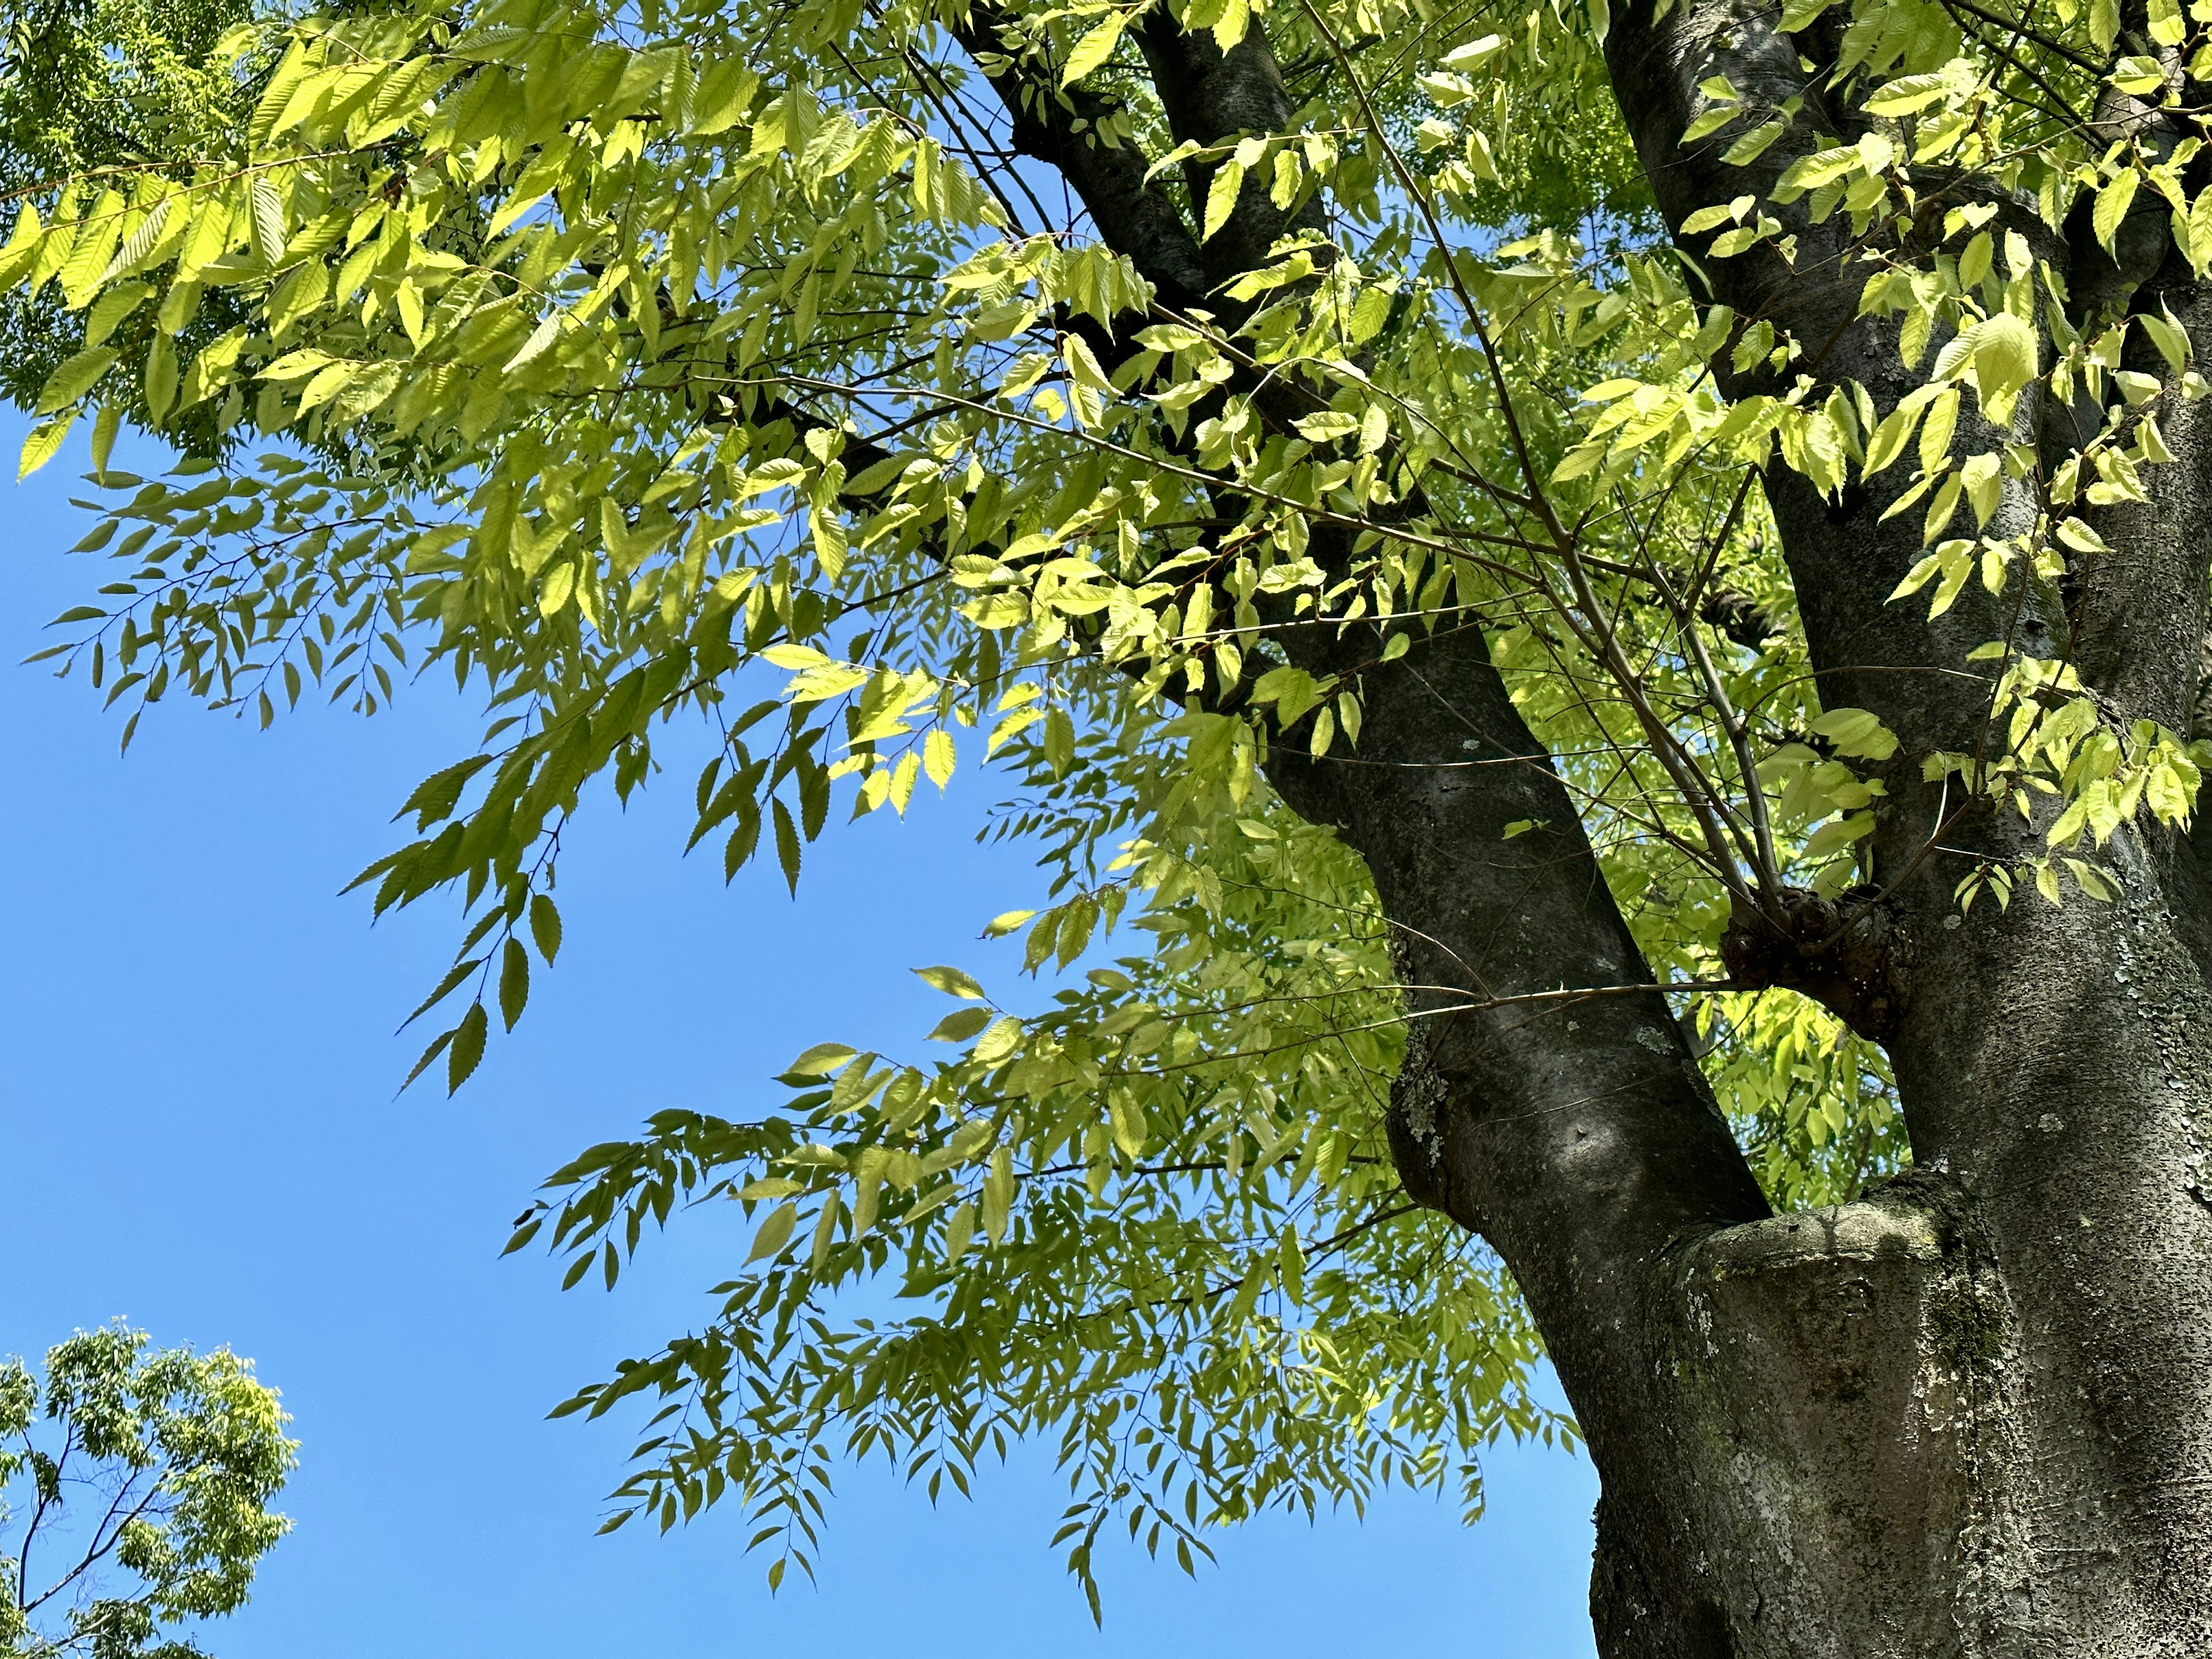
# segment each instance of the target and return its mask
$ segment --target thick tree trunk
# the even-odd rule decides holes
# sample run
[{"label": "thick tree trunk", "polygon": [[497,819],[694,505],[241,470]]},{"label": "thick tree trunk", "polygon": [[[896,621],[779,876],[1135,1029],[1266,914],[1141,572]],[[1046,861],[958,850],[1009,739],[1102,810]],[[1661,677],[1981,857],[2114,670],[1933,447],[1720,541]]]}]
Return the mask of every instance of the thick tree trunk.
[{"label": "thick tree trunk", "polygon": [[[1406,981],[1494,1004],[1421,1021],[1395,1106],[1408,1187],[1484,1234],[1527,1292],[1604,1482],[1591,1607],[1605,1657],[2181,1655],[2212,1643],[2212,993],[2204,884],[2191,846],[2130,826],[2106,850],[2126,889],[2117,903],[1958,908],[1952,887],[1968,863],[1927,842],[2001,860],[2040,853],[2042,824],[1986,812],[1960,817],[1917,768],[1929,749],[1971,750],[1989,686],[1956,671],[1972,646],[2008,631],[2034,655],[2073,654],[2114,717],[2187,727],[2212,522],[2212,437],[2202,404],[2185,406],[2187,460],[2160,475],[2159,502],[2100,519],[2119,557],[2088,574],[2070,617],[2044,595],[2009,618],[1973,593],[1939,623],[1887,597],[1922,552],[1914,519],[1880,520],[1893,495],[1826,501],[1783,472],[1767,480],[1826,702],[1876,709],[1903,738],[1873,847],[1880,904],[1861,920],[1879,982],[1833,995],[1838,976],[1751,927],[1742,959],[1815,989],[1890,1050],[1916,1167],[1838,1210],[1765,1214],[1656,994],[1547,1003],[1495,1000],[1644,977],[1559,786],[1470,632],[1416,649],[1399,680],[1366,682],[1371,710],[1356,767],[1273,766],[1294,806],[1339,826],[1365,856],[1406,946]],[[1608,43],[1616,87],[1669,220],[1763,183],[1679,146],[1701,79],[1717,72],[1775,104],[1822,91],[1758,0],[1677,6],[1657,24],[1636,0]],[[1856,318],[1858,283],[1808,227],[1795,270],[1763,254],[1726,263],[1718,298],[1828,345],[1826,371],[1869,385],[1885,409],[1916,384],[1882,323]],[[2212,349],[2212,300],[2169,267],[2159,297]],[[1547,830],[1501,842],[1504,821],[1548,819]],[[1453,994],[1415,990],[1416,1011],[1437,1011]]]},{"label": "thick tree trunk", "polygon": [[[1391,1143],[1409,1194],[1480,1233],[1510,1267],[1535,1316],[1603,1481],[1591,1607],[1604,1659],[2109,1659],[2201,1652],[2212,1640],[2212,864],[2189,840],[2125,827],[2103,855],[2124,884],[2118,902],[1957,908],[1952,886],[1971,860],[2036,854],[2043,826],[1957,805],[1917,770],[1929,750],[1971,750],[1990,687],[1960,668],[1972,646],[2007,633],[2033,655],[2071,654],[2118,725],[2146,716],[2185,731],[2197,684],[2212,532],[2212,400],[2177,416],[2154,507],[2104,510],[2098,525],[2120,555],[2082,574],[2070,611],[2046,594],[2002,617],[1975,587],[1940,623],[1887,598],[1922,551],[1911,520],[1881,520],[1902,477],[1828,501],[1781,471],[1766,480],[1826,702],[1874,709],[1902,738],[1872,844],[1879,900],[1855,915],[1850,972],[1748,916],[1730,960],[1820,995],[1891,1053],[1915,1168],[1835,1210],[1771,1214],[1667,1005],[1650,978],[1595,864],[1574,800],[1513,706],[1478,629],[1439,632],[1376,672],[1374,643],[1291,627],[1279,642],[1315,672],[1358,672],[1367,713],[1358,752],[1318,763],[1279,750],[1267,772],[1296,811],[1339,830],[1366,859],[1389,919],[1413,1021],[1390,1113]],[[1776,0],[1617,0],[1607,52],[1616,93],[1667,220],[1767,185],[1803,145],[1787,139],[1747,170],[1680,143],[1712,74],[1770,108],[1802,98],[1820,131],[1853,136],[1852,112],[1827,106],[1820,40],[1779,34]],[[1261,255],[1284,222],[1251,183],[1230,228],[1204,247],[1131,157],[1079,138],[1073,105],[1024,101],[1003,77],[1017,144],[1066,174],[1101,231],[1179,305]],[[1739,318],[1767,317],[1820,350],[1813,372],[1861,381],[1885,410],[1915,384],[1885,322],[1856,315],[1862,276],[1840,265],[1835,222],[1802,230],[1794,269],[1768,249],[1707,265]],[[1143,46],[1178,139],[1284,129],[1292,112],[1260,27],[1228,56],[1156,18]],[[2007,223],[2100,295],[2148,283],[2212,361],[2212,295],[2177,265],[2130,273],[2092,249],[2078,258],[2020,203],[1999,203]],[[2016,486],[1993,533],[2036,509]]]},{"label": "thick tree trunk", "polygon": [[[1421,1018],[1394,1103],[1394,1134],[1410,1188],[1491,1241],[1528,1294],[1603,1480],[1592,1607],[1605,1659],[1770,1656],[2106,1656],[2197,1653],[2212,1637],[2212,990],[2172,927],[2164,876],[2138,848],[2129,895],[2112,908],[2016,906],[1911,931],[1914,988],[1890,1044],[1914,1133],[1917,1169],[1839,1209],[1768,1215],[1658,994],[1511,1002],[1559,985],[1613,985],[1644,975],[1559,784],[1529,739],[1471,634],[1415,648],[1405,674],[1377,686],[1356,766],[1276,757],[1271,774],[1301,812],[1338,825],[1366,857],[1401,939],[1405,981]],[[1547,829],[1502,841],[1505,821],[1548,817]]]},{"label": "thick tree trunk", "polygon": [[[1593,1605],[1607,1654],[2179,1655],[2212,1639],[2212,997],[2203,939],[2207,900],[2192,848],[2130,825],[2106,849],[2126,890],[2111,907],[2023,901],[1960,916],[1951,889],[1966,861],[1923,852],[1949,804],[1917,773],[1920,753],[1968,747],[1988,693],[1955,669],[1968,646],[2007,630],[1981,595],[1939,623],[1886,597],[1922,550],[1912,518],[1879,522],[1888,496],[1822,502],[1796,478],[1768,480],[1826,701],[1875,708],[1905,738],[1874,845],[1887,998],[1881,1023],[1913,1144],[1915,1172],[1837,1212],[1761,1220],[1684,1240],[1654,1272],[1648,1361],[1678,1392],[1632,1455],[1663,1465],[1678,1522],[1614,1501],[1654,1479],[1607,1477]],[[2100,524],[2122,556],[2087,574],[2071,617],[2036,599],[2013,624],[2031,653],[2072,655],[2119,724],[2146,716],[2185,731],[2204,619],[2212,440],[2200,405],[2184,405],[2185,461],[2160,473],[2154,507],[2107,511]],[[1802,55],[1819,44],[1776,33],[1772,9],[1746,0],[1706,0],[1656,23],[1636,4],[1608,46],[1617,89],[1669,221],[1749,185],[1704,149],[1680,148],[1698,80],[1717,70],[1772,101],[1822,95]],[[1827,372],[1861,380],[1886,408],[1912,385],[1882,324],[1855,316],[1858,280],[1809,232],[1793,272],[1765,256],[1721,263],[1722,299],[1827,343]],[[2043,824],[1984,812],[1948,822],[1944,846],[1998,858],[2039,853]],[[2204,291],[2171,262],[2154,280],[2201,344],[2212,344]],[[1826,110],[1819,125],[1849,135],[1849,112]]]}]

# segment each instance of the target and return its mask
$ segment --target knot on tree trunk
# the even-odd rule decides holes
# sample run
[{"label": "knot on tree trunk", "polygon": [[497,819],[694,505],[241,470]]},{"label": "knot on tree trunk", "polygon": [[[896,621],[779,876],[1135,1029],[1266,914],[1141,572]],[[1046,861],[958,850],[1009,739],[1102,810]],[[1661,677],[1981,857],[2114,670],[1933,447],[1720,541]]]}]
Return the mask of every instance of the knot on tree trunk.
[{"label": "knot on tree trunk", "polygon": [[2087,1651],[2071,1647],[1997,1645],[1977,1632],[1984,1585],[1999,1599],[2021,1576],[2018,1542],[2002,1504],[2008,1314],[1962,1190],[1948,1177],[1917,1170],[1875,1187],[1854,1203],[1774,1216],[1711,1232],[1683,1252],[1650,1370],[1677,1391],[1656,1479],[1640,1489],[1608,1478],[1591,1595],[1607,1659],[1914,1659]]},{"label": "knot on tree trunk", "polygon": [[1872,889],[1852,888],[1832,900],[1803,888],[1787,888],[1768,895],[1756,911],[1738,902],[1721,944],[1721,956],[1733,980],[1747,988],[1781,987],[1799,992],[1827,1007],[1862,1036],[1886,1043],[1894,1033],[1910,984],[1905,938]]}]

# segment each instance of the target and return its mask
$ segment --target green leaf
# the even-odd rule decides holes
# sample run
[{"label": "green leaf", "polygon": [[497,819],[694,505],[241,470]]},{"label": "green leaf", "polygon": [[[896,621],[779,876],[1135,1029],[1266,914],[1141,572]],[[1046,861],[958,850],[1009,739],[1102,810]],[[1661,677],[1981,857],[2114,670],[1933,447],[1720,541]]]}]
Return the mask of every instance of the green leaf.
[{"label": "green leaf", "polygon": [[[120,405],[111,402],[101,407],[95,419],[90,449],[94,476],[104,477],[107,473],[114,442],[119,430],[122,411]],[[296,678],[297,668],[288,661],[286,665],[287,672]]]},{"label": "green leaf", "polygon": [[[1885,84],[1868,97],[1864,106],[1869,113],[1894,118],[1917,113],[1945,99],[1953,88],[1949,76],[1940,71],[1900,76]],[[1792,0],[1793,6],[1802,0]]]},{"label": "green leaf", "polygon": [[119,237],[121,221],[127,209],[124,197],[113,188],[105,189],[76,227],[75,239],[58,271],[65,304],[73,311],[85,306],[95,294],[109,264],[111,252]]},{"label": "green leaf", "polygon": [[58,452],[76,417],[75,410],[70,410],[33,428],[23,444],[19,461],[18,477],[20,482],[40,468]]},{"label": "green leaf", "polygon": [[1360,420],[1350,415],[1332,410],[1300,417],[1293,424],[1303,436],[1316,443],[1331,442],[1346,437],[1360,430]]},{"label": "green leaf", "polygon": [[1011,1147],[1001,1146],[994,1152],[983,1188],[982,1219],[987,1237],[994,1248],[1004,1241],[1016,1188]]},{"label": "green leaf", "polygon": [[483,1002],[473,1003],[453,1033],[451,1045],[447,1051],[447,1073],[449,1094],[455,1092],[476,1070],[482,1058],[488,1032],[488,1015]]},{"label": "green leaf", "polygon": [[2122,56],[2115,64],[2110,77],[2113,85],[2124,93],[2138,96],[2162,92],[2167,85],[2166,72],[2155,58],[2142,55]]},{"label": "green leaf", "polygon": [[945,1252],[948,1263],[957,1265],[972,1241],[976,1222],[976,1206],[972,1200],[963,1200],[951,1210],[945,1222]]},{"label": "green leaf", "polygon": [[2167,362],[2170,369],[2178,375],[2186,368],[2193,353],[2192,343],[2185,330],[2168,311],[2163,316],[2141,313],[2136,319]]},{"label": "green leaf", "polygon": [[81,351],[63,363],[47,380],[39,395],[33,412],[43,416],[74,404],[95,384],[117,359],[118,353],[110,348]]},{"label": "green leaf", "polygon": [[2098,191],[2092,216],[2093,227],[2098,240],[2108,252],[2112,252],[2115,236],[2133,201],[2140,184],[2140,175],[2130,167],[2119,173]]},{"label": "green leaf", "polygon": [[998,1019],[977,1042],[972,1055],[977,1063],[987,1066],[998,1065],[1014,1053],[1021,1045],[1024,1034],[1021,1021],[1010,1015]]},{"label": "green leaf", "polygon": [[986,994],[979,983],[962,970],[946,966],[935,966],[912,970],[933,988],[943,993],[966,1000],[982,1000]]},{"label": "green leaf", "polygon": [[549,896],[541,893],[533,896],[530,902],[528,915],[532,940],[543,958],[550,967],[557,955],[562,943],[562,923],[555,902]]},{"label": "green leaf", "polygon": [[2008,312],[1996,313],[1972,329],[1974,370],[1977,386],[1985,403],[2016,393],[2037,375],[2038,343],[2034,332],[2027,322]]},{"label": "green leaf", "polygon": [[1939,471],[1948,456],[1955,432],[1961,400],[1956,388],[1947,388],[1929,403],[1919,443],[1918,456],[1923,471],[1932,476]]},{"label": "green leaf", "polygon": [[1871,834],[1875,825],[1871,812],[1857,812],[1845,815],[1824,824],[1807,840],[1802,854],[1808,861],[1825,859],[1848,845]]},{"label": "green leaf", "polygon": [[499,997],[505,1029],[511,1031],[521,1015],[528,998],[530,970],[527,952],[520,939],[511,936],[505,941],[499,989]]},{"label": "green leaf", "polygon": [[0,248],[0,291],[13,288],[32,267],[40,252],[44,228],[35,206],[27,200],[18,208],[7,243]]},{"label": "green leaf", "polygon": [[1112,1098],[1110,1118],[1115,1143],[1126,1157],[1133,1159],[1141,1157],[1149,1139],[1149,1127],[1143,1109],[1131,1095],[1116,1095]]},{"label": "green leaf", "polygon": [[787,1202],[778,1206],[763,1223],[757,1231],[746,1259],[748,1263],[775,1256],[782,1250],[793,1233],[799,1212],[794,1203]]},{"label": "green leaf", "polygon": [[786,1068],[787,1073],[802,1076],[824,1078],[831,1076],[854,1057],[856,1052],[850,1046],[832,1042],[817,1044],[805,1051]]},{"label": "green leaf", "polygon": [[1252,694],[1255,701],[1274,703],[1278,725],[1286,729],[1322,701],[1326,690],[1305,670],[1288,666],[1270,670],[1255,683]]},{"label": "green leaf", "polygon": [[1779,119],[1758,127],[1741,137],[1723,153],[1722,159],[1724,163],[1733,166],[1747,166],[1759,158],[1788,131],[1790,124],[1787,119]]},{"label": "green leaf", "polygon": [[708,136],[726,131],[741,120],[760,84],[757,71],[734,57],[710,67],[699,86],[690,131],[699,135]]},{"label": "green leaf", "polygon": [[792,893],[794,896],[799,872],[801,854],[800,842],[797,829],[783,800],[778,796],[772,802],[775,834],[780,864]]},{"label": "green leaf", "polygon": [[972,1007],[957,1010],[944,1017],[928,1034],[928,1040],[957,1043],[966,1042],[989,1024],[993,1018],[993,1012],[986,1007]]},{"label": "green leaf", "polygon": [[151,285],[143,283],[131,283],[107,290],[94,301],[87,316],[85,338],[88,348],[102,346],[118,325],[151,294]]},{"label": "green leaf", "polygon": [[836,1226],[842,1212],[842,1197],[841,1189],[833,1187],[824,1197],[818,1214],[811,1251],[811,1270],[817,1274],[822,1271],[830,1249],[834,1246]]},{"label": "green leaf", "polygon": [[957,752],[954,738],[950,732],[940,728],[929,732],[925,740],[923,764],[925,773],[941,791],[946,787],[955,769]]},{"label": "green leaf", "polygon": [[1111,56],[1127,22],[1129,15],[1116,9],[1087,32],[1071,52],[1059,82],[1063,87],[1073,85],[1105,63]]},{"label": "green leaf", "polygon": [[1233,159],[1219,166],[1210,182],[1206,197],[1201,240],[1209,240],[1224,227],[1235,210],[1243,182],[1245,169],[1242,164]]},{"label": "green leaf", "polygon": [[566,313],[555,310],[539,321],[522,344],[502,367],[501,373],[511,374],[532,362],[548,348],[559,335]]},{"label": "green leaf", "polygon": [[174,345],[167,335],[157,335],[149,348],[144,373],[145,394],[149,415],[158,427],[174,404],[179,385],[179,368]]},{"label": "green leaf", "polygon": [[257,173],[249,185],[249,232],[254,257],[264,269],[274,270],[286,252],[285,217],[282,200],[269,173]]},{"label": "green leaf", "polygon": [[425,1072],[439,1055],[448,1049],[455,1035],[454,1030],[449,1030],[438,1036],[425,1048],[400,1085],[402,1093]]},{"label": "green leaf", "polygon": [[456,962],[441,979],[431,994],[420,1003],[402,1024],[400,1029],[404,1030],[442,1000],[484,963],[485,957],[473,957]]},{"label": "green leaf", "polygon": [[1896,751],[1899,739],[1877,716],[1864,709],[1842,708],[1826,711],[1811,721],[1811,730],[1830,740],[1838,754],[1881,761],[1889,759]]},{"label": "green leaf", "polygon": [[1707,110],[1689,124],[1679,143],[1686,147],[1708,138],[1747,112],[1741,106],[1731,104]]}]

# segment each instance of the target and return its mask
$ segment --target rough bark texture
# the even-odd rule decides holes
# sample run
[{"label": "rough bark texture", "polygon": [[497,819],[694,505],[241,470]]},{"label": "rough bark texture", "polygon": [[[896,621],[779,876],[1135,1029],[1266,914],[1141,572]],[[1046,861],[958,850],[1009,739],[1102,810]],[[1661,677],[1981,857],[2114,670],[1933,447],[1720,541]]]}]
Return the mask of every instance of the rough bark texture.
[{"label": "rough bark texture", "polygon": [[[1955,908],[1959,860],[1921,853],[1939,822],[1948,846],[2001,857],[2039,851],[2041,826],[1989,815],[1948,817],[1956,801],[1918,776],[1926,750],[1972,749],[1989,688],[1956,670],[1969,647],[2008,630],[2035,655],[2073,654],[2118,723],[2148,715],[2186,732],[2199,681],[2212,508],[2212,402],[2168,428],[2182,464],[2160,471],[2157,502],[2099,516],[2117,558],[2082,573],[2074,592],[1996,601],[1973,589],[1940,623],[1887,597],[1922,552],[1914,518],[1879,522],[1894,492],[1823,501],[1791,474],[1767,480],[1826,701],[1875,710],[1903,738],[1873,843],[1874,887],[1818,914],[1781,909],[1730,940],[1737,970],[1820,995],[1891,1052],[1917,1167],[1840,1209],[1771,1215],[1657,991],[1562,1001],[1543,993],[1650,980],[1558,776],[1509,700],[1479,631],[1442,632],[1362,682],[1368,713],[1358,755],[1320,764],[1279,752],[1268,773],[1297,811],[1339,829],[1365,857],[1398,938],[1415,1035],[1392,1102],[1391,1139],[1409,1193],[1481,1234],[1510,1265],[1534,1310],[1603,1480],[1591,1606],[1605,1659],[2184,1655],[2212,1644],[2212,898],[2197,846],[2138,827],[2112,842],[2127,887],[2116,904]],[[1762,102],[1820,101],[1820,39],[1784,37],[1761,0],[1680,0],[1656,22],[1650,0],[1625,0],[1607,46],[1617,94],[1668,222],[1771,181],[1794,153],[1786,141],[1747,173],[1679,142],[1714,73]],[[1201,250],[1164,196],[1001,86],[1025,152],[1062,165],[1104,234],[1184,306],[1261,255],[1284,221],[1251,191],[1231,228]],[[1887,324],[1855,317],[1860,277],[1838,267],[1835,225],[1806,228],[1794,271],[1767,250],[1712,264],[1717,300],[1787,326],[1887,408],[1913,386]],[[1291,111],[1261,33],[1226,56],[1156,18],[1142,43],[1178,138],[1280,128]],[[2015,204],[2003,211],[2095,296],[2149,283],[2212,359],[2212,295],[2172,263],[2147,272],[2068,247]],[[1317,672],[1373,662],[1373,642],[1288,629],[1283,647]],[[2000,532],[2034,508],[2023,494],[2000,507]],[[2022,409],[2050,437],[2071,412]],[[1826,110],[1819,125],[1849,137],[1849,112]]]},{"label": "rough bark texture", "polygon": [[[1904,736],[1874,850],[1882,918],[1905,988],[1882,1036],[1893,1059],[1919,1174],[1834,1217],[1765,1223],[1700,1240],[1682,1281],[1707,1337],[1705,1433],[1719,1433],[1740,1459],[1705,1547],[1748,1549],[1707,1650],[1682,1615],[1639,1605],[1632,1572],[1593,1590],[1609,1652],[2075,1654],[2195,1652],[2212,1636],[2212,1230],[2203,1174],[2212,1005],[2199,933],[2205,896],[2191,850],[2130,830],[2114,843],[2128,889],[2119,903],[1955,914],[1956,860],[1912,860],[1946,805],[1917,775],[1918,754],[1971,742],[1986,694],[1954,674],[1966,641],[2014,629],[2038,654],[2072,654],[2119,722],[2148,716],[2185,730],[2204,618],[2211,433],[2191,429],[2153,507],[2106,511],[2099,523],[2120,556],[2087,571],[2071,611],[2039,594],[2009,618],[1986,595],[1931,628],[1921,607],[1885,601],[1921,550],[1912,516],[1878,523],[1890,495],[1825,503],[1794,477],[1768,481],[1826,699],[1876,710]],[[1733,171],[1678,143],[1697,80],[1718,70],[1779,97],[1818,90],[1767,9],[1745,3],[1695,5],[1653,27],[1638,10],[1609,45],[1616,88],[1669,221],[1677,224]],[[1856,286],[1814,234],[1785,288],[1777,261],[1715,262],[1721,298],[1750,316],[1786,307],[1802,337],[1828,342],[1827,372],[1863,380],[1885,408],[1911,386],[1884,325],[1854,319]],[[2033,852],[2041,830],[2006,815],[1955,823],[1946,843],[1999,854]],[[2212,344],[2207,297],[2185,270],[2165,268],[2157,282],[2199,343]],[[1832,1229],[1818,1249],[1775,1250],[1776,1228]],[[1651,1574],[1692,1565],[1662,1550]],[[1641,1534],[1613,1547],[1649,1559]]]}]

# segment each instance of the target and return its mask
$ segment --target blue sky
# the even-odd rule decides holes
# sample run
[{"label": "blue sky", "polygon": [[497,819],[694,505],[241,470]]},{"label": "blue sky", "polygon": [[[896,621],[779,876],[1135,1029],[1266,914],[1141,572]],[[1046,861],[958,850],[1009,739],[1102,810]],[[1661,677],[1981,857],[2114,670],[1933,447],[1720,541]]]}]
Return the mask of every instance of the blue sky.
[{"label": "blue sky", "polygon": [[[1367,1518],[1270,1519],[1224,1535],[1194,1583],[1129,1547],[1105,1557],[1103,1634],[1045,1544],[1066,1498],[1045,1457],[1027,1455],[936,1510],[876,1466],[842,1478],[817,1587],[768,1594],[739,1514],[712,1511],[687,1530],[593,1534],[635,1424],[544,1420],[555,1401],[702,1317],[736,1241],[711,1218],[672,1230],[614,1291],[558,1291],[556,1266],[535,1252],[500,1260],[507,1224],[553,1167],[669,1104],[736,1112],[762,1079],[817,1039],[904,1049],[943,1008],[907,969],[947,959],[1004,980],[1016,963],[972,941],[982,920],[1033,896],[1023,854],[973,841],[988,788],[968,773],[901,824],[887,816],[824,837],[793,902],[769,866],[723,886],[717,858],[681,859],[689,779],[665,776],[621,815],[606,807],[563,848],[562,962],[538,975],[529,1014],[455,1101],[428,1087],[395,1096],[420,1039],[393,1029],[450,959],[454,913],[434,901],[371,927],[367,902],[337,889],[392,843],[392,812],[421,776],[468,751],[481,722],[447,683],[416,686],[373,720],[304,708],[269,731],[179,702],[147,718],[127,758],[94,693],[19,660],[42,644],[42,623],[104,580],[94,559],[64,555],[85,526],[66,500],[85,461],[81,441],[8,497],[0,656],[0,1030],[9,1060],[0,1085],[0,1352],[33,1355],[72,1329],[122,1315],[162,1341],[233,1346],[283,1393],[303,1453],[283,1504],[298,1525],[264,1566],[252,1606],[204,1638],[223,1658],[652,1654],[676,1659],[890,1643],[911,1655],[1346,1655],[1432,1645],[1482,1659],[1590,1653],[1585,1595],[1595,1480],[1585,1460],[1544,1449],[1500,1449],[1490,1463],[1491,1513],[1465,1530],[1448,1502],[1394,1493]],[[0,418],[9,471],[24,428]]]}]

